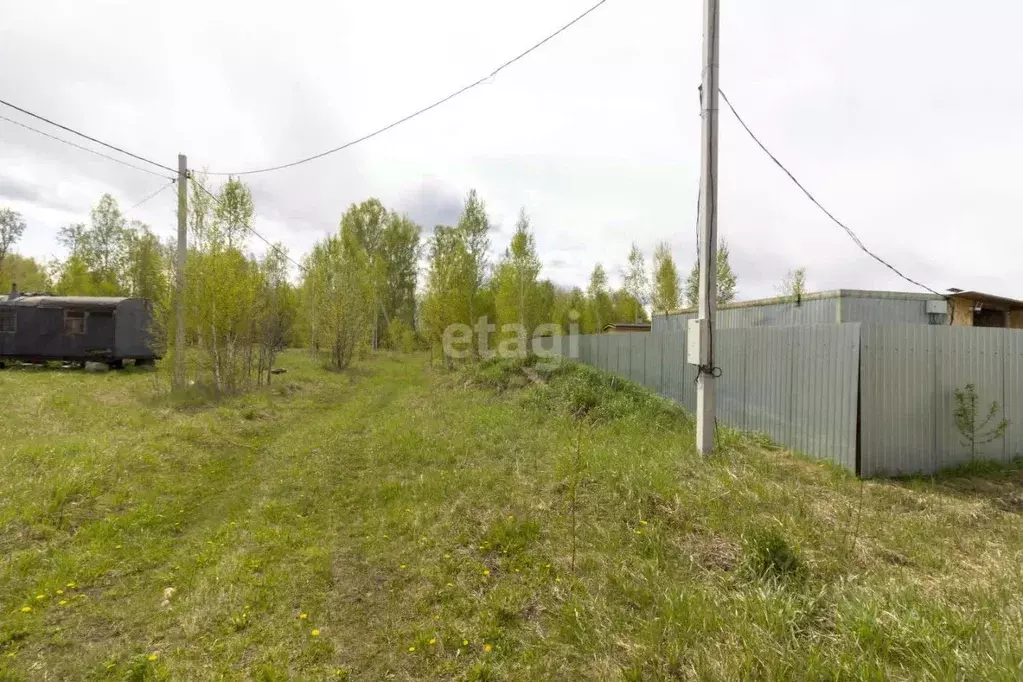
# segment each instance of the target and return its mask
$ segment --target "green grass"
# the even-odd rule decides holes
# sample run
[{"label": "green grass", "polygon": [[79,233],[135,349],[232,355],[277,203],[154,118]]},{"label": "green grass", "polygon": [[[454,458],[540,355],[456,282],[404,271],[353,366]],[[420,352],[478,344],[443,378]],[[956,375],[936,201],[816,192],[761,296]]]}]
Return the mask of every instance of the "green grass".
[{"label": "green grass", "polygon": [[533,384],[518,367],[496,362],[457,376],[430,368],[424,356],[379,356],[348,374],[329,373],[297,351],[281,358],[288,371],[268,390],[214,404],[200,393],[172,399],[157,392],[153,374],[7,370],[0,380],[0,680],[407,679],[515,680],[800,679],[1019,679],[1023,670],[1023,469],[965,469],[936,480],[859,482],[839,471],[792,456],[757,438],[722,429],[720,453],[705,461],[692,450],[692,426],[677,406],[584,367],[537,370],[546,383]]}]

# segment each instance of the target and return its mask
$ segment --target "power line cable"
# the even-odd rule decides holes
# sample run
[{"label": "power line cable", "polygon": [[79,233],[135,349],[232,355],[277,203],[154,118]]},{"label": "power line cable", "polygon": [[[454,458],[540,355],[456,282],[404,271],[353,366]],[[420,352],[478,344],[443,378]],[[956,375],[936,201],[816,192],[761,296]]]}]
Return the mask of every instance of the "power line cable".
[{"label": "power line cable", "polygon": [[483,84],[496,76],[502,71],[541,47],[586,17],[609,0],[601,0],[587,10],[542,40],[518,55],[502,64],[487,75],[433,103],[419,110],[364,136],[323,152],[291,162],[270,167],[234,172],[208,172],[207,175],[222,176],[239,176],[263,173],[289,168],[315,160],[343,150],[368,140],[442,105],[451,100]]},{"label": "power line cable", "polygon": [[[296,266],[303,272],[307,272],[307,268],[297,261],[292,258],[284,251],[264,237],[251,226],[244,226],[246,229],[263,242],[271,249],[275,251]],[[193,177],[192,182],[217,203],[222,204],[221,200]]]},{"label": "power line cable", "polygon": [[175,169],[169,167],[105,142],[74,129],[51,120],[47,118],[13,104],[4,100],[0,99],[0,103],[15,110],[93,142],[123,154],[173,173],[178,173]]},{"label": "power line cable", "polygon": [[50,134],[18,121],[0,115],[0,119],[7,122],[38,134],[78,149],[101,157],[119,164],[153,175],[158,177],[165,178],[163,174],[151,170],[128,162],[89,148]]},{"label": "power line cable", "polygon": [[168,188],[176,183],[178,179],[171,179],[170,182],[163,185],[155,191],[145,197],[126,210],[125,213],[133,211],[157,196]]},{"label": "power line cable", "polygon": [[854,231],[838,219],[813,196],[806,188],[768,149],[752,131],[739,114],[723,91],[719,89],[720,94],[737,120],[754,141],[765,153],[822,212],[836,224],[841,227],[859,248],[872,258],[886,267],[901,278],[912,284],[938,296],[945,296],[933,289],[907,276],[885,260],[867,248]]}]

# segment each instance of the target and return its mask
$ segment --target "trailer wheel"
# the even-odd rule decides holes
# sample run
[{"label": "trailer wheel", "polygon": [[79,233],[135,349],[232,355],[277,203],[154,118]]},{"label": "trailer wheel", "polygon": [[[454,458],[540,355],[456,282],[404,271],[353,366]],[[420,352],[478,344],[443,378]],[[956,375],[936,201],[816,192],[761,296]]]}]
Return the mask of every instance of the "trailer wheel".
[{"label": "trailer wheel", "polygon": [[123,360],[116,360],[108,363],[109,368],[112,370],[119,370],[124,368]]},{"label": "trailer wheel", "polygon": [[137,367],[150,367],[155,365],[155,360],[150,358],[141,358],[134,361],[134,365]]}]

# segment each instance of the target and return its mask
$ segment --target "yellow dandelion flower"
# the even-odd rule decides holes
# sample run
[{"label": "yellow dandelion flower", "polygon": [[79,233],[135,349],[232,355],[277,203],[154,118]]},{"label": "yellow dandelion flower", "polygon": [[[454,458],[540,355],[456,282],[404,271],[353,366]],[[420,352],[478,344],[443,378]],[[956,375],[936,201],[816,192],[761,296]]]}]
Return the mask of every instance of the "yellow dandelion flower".
[{"label": "yellow dandelion flower", "polygon": [[437,640],[435,639],[437,638],[431,638],[428,643],[431,645],[435,645]]},{"label": "yellow dandelion flower", "polygon": [[445,559],[450,559],[451,557],[452,556],[448,553],[444,554],[444,556]]},{"label": "yellow dandelion flower", "polygon": [[64,593],[65,592],[61,589],[57,589],[56,592],[57,595],[63,595]]},{"label": "yellow dandelion flower", "polygon": [[642,520],[640,521],[641,525],[648,525],[648,522],[646,520]]},{"label": "yellow dandelion flower", "polygon": [[469,641],[467,639],[463,639],[462,642],[463,646],[467,646],[469,643]]},{"label": "yellow dandelion flower", "polygon": [[633,532],[638,535],[642,535],[643,534],[642,530],[638,529],[637,529]]},{"label": "yellow dandelion flower", "polygon": [[68,582],[66,585],[67,588],[73,589],[77,586],[76,585],[74,582]]},{"label": "yellow dandelion flower", "polygon": [[33,607],[26,605],[20,608],[21,612],[26,613],[31,612]]},{"label": "yellow dandelion flower", "polygon": [[13,658],[17,655],[13,652],[9,652],[7,655],[8,658]]},{"label": "yellow dandelion flower", "polygon": [[46,598],[47,597],[43,594],[40,594],[36,596],[36,600],[42,600]]},{"label": "yellow dandelion flower", "polygon": [[489,576],[490,574],[490,570],[488,569],[484,569],[483,574],[485,576]]},{"label": "yellow dandelion flower", "polygon": [[115,549],[119,549],[118,550],[122,549],[122,544],[121,546],[120,544],[115,546]]},{"label": "yellow dandelion flower", "polygon": [[299,616],[300,619],[304,620],[308,618],[308,614],[306,613],[301,613]]},{"label": "yellow dandelion flower", "polygon": [[311,631],[311,635],[314,637],[318,637],[320,634],[320,630],[318,629],[314,629]]},{"label": "yellow dandelion flower", "polygon": [[409,653],[410,652],[415,652],[416,648],[417,647],[412,646],[408,648]]},{"label": "yellow dandelion flower", "polygon": [[405,564],[400,564],[400,569],[406,569],[407,567],[407,565]]},{"label": "yellow dandelion flower", "polygon": [[493,647],[491,644],[488,643],[484,645],[484,652],[488,653],[492,651]]},{"label": "yellow dandelion flower", "polygon": [[561,582],[561,578],[555,578],[555,580],[558,584],[559,583]]},{"label": "yellow dandelion flower", "polygon": [[65,600],[61,600],[57,603],[61,606],[67,605],[69,601]]},{"label": "yellow dandelion flower", "polygon": [[440,619],[440,615],[434,615],[434,620],[438,620]]},{"label": "yellow dandelion flower", "polygon": [[509,515],[508,518],[508,520],[514,520],[514,515]]},{"label": "yellow dandelion flower", "polygon": [[545,568],[551,568],[551,564],[550,563],[546,563],[548,564],[545,564]]},{"label": "yellow dandelion flower", "polygon": [[445,585],[448,587],[454,587],[455,585],[453,583],[449,582]]},{"label": "yellow dandelion flower", "polygon": [[520,569],[516,568],[515,571],[516,573],[520,573],[521,572]]},{"label": "yellow dandelion flower", "polygon": [[151,661],[155,661],[159,658],[157,653],[153,653],[148,656],[148,660]]}]

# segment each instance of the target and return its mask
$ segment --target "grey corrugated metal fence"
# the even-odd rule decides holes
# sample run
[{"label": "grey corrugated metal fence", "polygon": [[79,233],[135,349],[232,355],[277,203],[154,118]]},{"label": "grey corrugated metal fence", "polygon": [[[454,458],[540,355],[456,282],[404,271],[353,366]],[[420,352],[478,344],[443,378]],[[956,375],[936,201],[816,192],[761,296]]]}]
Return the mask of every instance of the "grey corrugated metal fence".
[{"label": "grey corrugated metal fence", "polygon": [[[978,448],[977,459],[1010,460],[1023,454],[1023,332],[1014,330],[966,328],[919,325],[877,325],[850,323],[717,330],[717,365],[723,370],[718,385],[718,413],[720,421],[739,428],[767,433],[778,443],[866,476],[929,473],[956,465],[970,458],[954,423],[954,391],[971,382],[976,385],[983,411],[995,400],[1010,423],[1006,436]],[[684,361],[685,330],[650,334],[578,336],[578,360],[636,382],[689,408],[695,409],[695,368]]]},{"label": "grey corrugated metal fence", "polygon": [[980,419],[984,418],[991,403],[998,402],[1002,411],[992,423],[1003,417],[1011,421],[1005,437],[977,447],[977,459],[1009,461],[1023,454],[1023,332],[1017,330],[913,325],[863,325],[861,335],[862,388],[861,393],[861,476],[871,476],[930,473],[966,462],[972,457],[955,424],[955,391],[973,383],[978,392]]},{"label": "grey corrugated metal fence", "polygon": [[[828,459],[854,472],[856,463],[856,395],[860,328],[854,324],[719,330],[716,335],[717,364],[723,372],[717,388],[720,421],[736,427],[767,433],[777,442],[817,458]],[[579,338],[579,360],[631,380],[695,410],[695,368],[685,362],[685,331],[659,333],[585,336]]]}]

